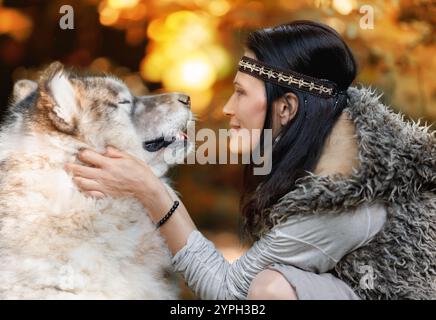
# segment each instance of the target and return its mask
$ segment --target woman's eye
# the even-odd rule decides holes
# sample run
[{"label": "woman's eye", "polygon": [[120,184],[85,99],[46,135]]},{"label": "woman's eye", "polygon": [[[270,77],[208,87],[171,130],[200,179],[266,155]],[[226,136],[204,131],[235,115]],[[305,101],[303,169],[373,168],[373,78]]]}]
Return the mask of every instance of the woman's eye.
[{"label": "woman's eye", "polygon": [[244,93],[244,91],[242,90],[237,90],[239,89],[235,90],[235,93],[238,95],[243,95]]},{"label": "woman's eye", "polygon": [[123,100],[118,103],[120,104],[130,104],[130,101],[128,100]]}]

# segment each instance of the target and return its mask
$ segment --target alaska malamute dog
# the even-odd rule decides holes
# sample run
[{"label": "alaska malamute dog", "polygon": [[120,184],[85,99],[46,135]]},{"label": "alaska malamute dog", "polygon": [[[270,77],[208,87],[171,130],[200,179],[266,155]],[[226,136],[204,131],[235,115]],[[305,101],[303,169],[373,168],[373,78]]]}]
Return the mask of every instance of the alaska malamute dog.
[{"label": "alaska malamute dog", "polygon": [[191,148],[182,132],[191,117],[188,96],[178,93],[135,97],[119,79],[106,76],[79,76],[65,70],[60,63],[54,63],[43,72],[38,82],[23,80],[15,83],[13,100],[7,118],[0,131],[0,299],[177,299],[178,289],[175,282],[167,279],[166,271],[171,269],[169,251],[141,204],[133,198],[107,198],[99,200],[83,196],[63,167],[66,162],[77,162],[76,154],[79,148],[87,146],[102,151],[106,145],[112,145],[147,162],[160,177],[167,171],[168,165],[163,158],[164,150],[174,152]]}]

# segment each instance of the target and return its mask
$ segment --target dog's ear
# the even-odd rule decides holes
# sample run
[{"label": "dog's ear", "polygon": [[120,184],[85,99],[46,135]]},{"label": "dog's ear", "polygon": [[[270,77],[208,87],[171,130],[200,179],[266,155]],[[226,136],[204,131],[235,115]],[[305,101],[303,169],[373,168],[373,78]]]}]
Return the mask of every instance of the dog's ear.
[{"label": "dog's ear", "polygon": [[37,82],[30,80],[25,79],[17,81],[14,85],[13,90],[13,98],[14,102],[18,102],[23,100],[33,92],[37,90],[38,86]]},{"label": "dog's ear", "polygon": [[74,88],[69,78],[68,72],[64,70],[64,66],[58,62],[54,62],[43,72],[39,80],[40,98],[42,101],[41,106],[47,110],[49,118],[57,129],[68,134],[73,134],[77,128],[77,121],[78,105]]}]

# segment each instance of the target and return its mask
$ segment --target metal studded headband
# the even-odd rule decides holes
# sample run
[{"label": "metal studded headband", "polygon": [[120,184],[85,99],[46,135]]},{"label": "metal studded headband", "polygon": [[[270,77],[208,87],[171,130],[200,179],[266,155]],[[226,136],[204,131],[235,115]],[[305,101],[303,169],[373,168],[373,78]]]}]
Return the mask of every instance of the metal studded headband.
[{"label": "metal studded headband", "polygon": [[277,84],[283,86],[303,91],[326,98],[335,97],[338,93],[337,86],[334,82],[324,79],[320,79],[298,73],[294,71],[290,70],[285,71],[275,67],[270,66],[262,62],[258,61],[244,55],[239,62],[239,69],[240,71],[251,75],[259,79]]}]

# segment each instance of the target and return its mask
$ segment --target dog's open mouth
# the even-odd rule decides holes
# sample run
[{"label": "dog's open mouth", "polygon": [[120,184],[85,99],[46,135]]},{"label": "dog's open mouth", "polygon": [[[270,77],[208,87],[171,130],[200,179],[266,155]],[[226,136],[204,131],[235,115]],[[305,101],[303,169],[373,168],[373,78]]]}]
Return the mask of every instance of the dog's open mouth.
[{"label": "dog's open mouth", "polygon": [[177,141],[183,141],[185,147],[187,144],[188,137],[186,133],[182,131],[179,132],[179,133],[173,136],[168,136],[166,137],[164,136],[143,142],[143,147],[146,151],[151,152],[156,152],[162,149],[167,147],[173,143]]}]

